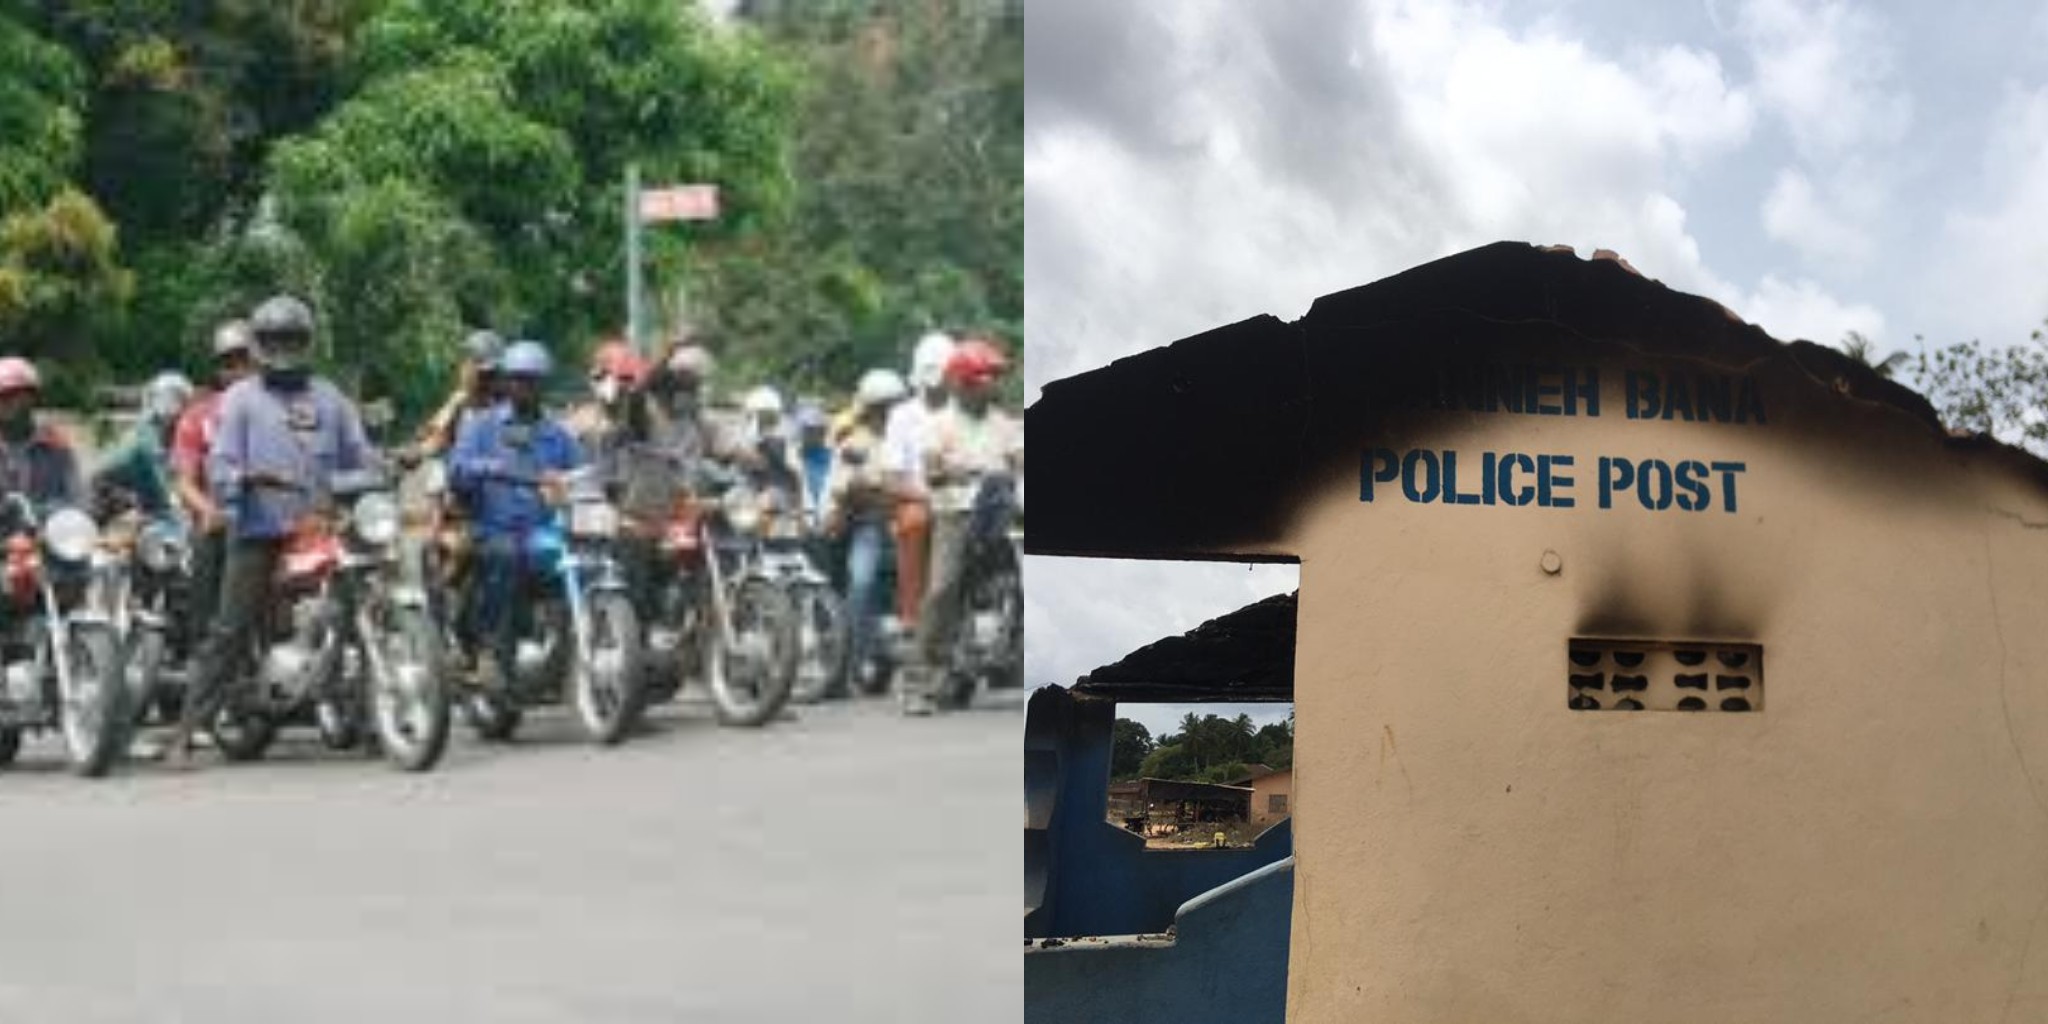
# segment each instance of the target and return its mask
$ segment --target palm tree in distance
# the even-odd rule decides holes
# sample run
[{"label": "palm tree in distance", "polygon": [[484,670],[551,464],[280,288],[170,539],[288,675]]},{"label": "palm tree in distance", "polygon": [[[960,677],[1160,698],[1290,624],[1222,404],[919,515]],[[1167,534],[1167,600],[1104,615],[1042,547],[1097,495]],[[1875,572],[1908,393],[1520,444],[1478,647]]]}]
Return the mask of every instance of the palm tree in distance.
[{"label": "palm tree in distance", "polygon": [[1898,370],[1904,367],[1910,356],[1906,351],[1896,351],[1878,359],[1874,343],[1858,331],[1850,330],[1845,333],[1839,348],[1845,355],[1871,368],[1881,377],[1891,379]]}]

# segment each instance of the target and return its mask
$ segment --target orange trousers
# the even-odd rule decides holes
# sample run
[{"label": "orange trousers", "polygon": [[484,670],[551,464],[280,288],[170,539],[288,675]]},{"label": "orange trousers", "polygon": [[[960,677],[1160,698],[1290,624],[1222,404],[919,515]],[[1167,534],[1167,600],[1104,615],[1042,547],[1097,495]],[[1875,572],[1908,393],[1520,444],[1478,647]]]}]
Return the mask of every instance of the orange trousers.
[{"label": "orange trousers", "polygon": [[920,500],[907,500],[897,503],[892,529],[897,555],[897,614],[904,630],[913,630],[917,624],[926,592],[931,533],[930,504]]}]

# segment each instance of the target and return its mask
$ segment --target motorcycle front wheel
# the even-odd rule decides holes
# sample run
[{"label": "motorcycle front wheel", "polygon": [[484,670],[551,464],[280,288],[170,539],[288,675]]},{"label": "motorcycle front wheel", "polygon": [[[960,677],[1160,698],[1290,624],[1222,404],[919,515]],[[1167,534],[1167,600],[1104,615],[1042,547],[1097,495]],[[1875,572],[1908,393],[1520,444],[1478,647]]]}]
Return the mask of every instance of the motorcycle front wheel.
[{"label": "motorcycle front wheel", "polygon": [[591,596],[587,605],[589,648],[580,652],[572,671],[573,700],[583,727],[592,740],[605,746],[623,741],[640,719],[646,701],[645,679],[641,663],[641,634],[638,619],[630,600],[622,594],[602,593]]},{"label": "motorcycle front wheel", "polygon": [[797,666],[799,641],[795,610],[787,593],[760,578],[739,581],[729,600],[733,643],[728,644],[713,622],[707,622],[709,652],[705,674],[719,724],[728,726],[759,727],[780,713],[791,697]]},{"label": "motorcycle front wheel", "polygon": [[799,658],[791,699],[800,704],[814,703],[845,686],[850,640],[850,627],[845,604],[838,594],[822,583],[799,583],[787,589],[797,627]]},{"label": "motorcycle front wheel", "polygon": [[82,777],[104,776],[127,747],[131,724],[126,674],[122,666],[121,647],[110,628],[102,625],[74,625],[69,631],[68,667],[70,679],[65,681],[60,723],[72,769]]},{"label": "motorcycle front wheel", "polygon": [[145,627],[135,632],[124,662],[124,680],[127,687],[131,721],[135,728],[145,724],[151,711],[162,706],[159,684],[167,649],[167,639],[159,629]]},{"label": "motorcycle front wheel", "polygon": [[381,657],[372,660],[371,695],[374,722],[384,754],[393,766],[404,771],[425,771],[434,767],[445,751],[450,727],[450,704],[434,622],[423,608],[398,608],[389,616],[381,633],[368,639],[380,645]]}]

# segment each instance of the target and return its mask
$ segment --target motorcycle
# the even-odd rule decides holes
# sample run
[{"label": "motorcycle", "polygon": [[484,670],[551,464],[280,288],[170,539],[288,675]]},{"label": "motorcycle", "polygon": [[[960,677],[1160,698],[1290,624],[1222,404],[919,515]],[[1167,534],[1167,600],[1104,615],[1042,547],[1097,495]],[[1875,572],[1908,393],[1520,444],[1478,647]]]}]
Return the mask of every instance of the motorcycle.
[{"label": "motorcycle", "polygon": [[0,731],[0,765],[16,759],[25,730],[60,732],[72,770],[92,778],[106,774],[127,746],[132,730],[117,627],[105,612],[110,578],[118,574],[117,556],[104,547],[100,529],[88,513],[63,506],[41,516],[25,496],[13,492],[0,499],[0,536],[4,536],[4,562],[0,562]]},{"label": "motorcycle", "polygon": [[[614,546],[619,532],[620,514],[606,496],[597,469],[588,467],[565,474],[565,500],[554,505],[550,520],[523,538],[523,554],[539,579],[539,601],[515,600],[507,613],[526,619],[508,672],[501,674],[501,686],[470,682],[461,705],[474,731],[485,740],[508,740],[516,733],[526,708],[564,700],[564,689],[586,734],[598,744],[613,745],[627,737],[642,718],[646,704],[640,626]],[[489,653],[477,652],[480,663]],[[537,481],[516,480],[536,487]]]},{"label": "motorcycle", "polygon": [[665,523],[632,525],[642,535],[653,530],[658,579],[648,637],[651,668],[664,696],[673,696],[686,678],[703,678],[720,725],[758,727],[777,716],[788,703],[795,685],[801,641],[797,612],[789,596],[763,563],[761,531],[764,499],[733,472],[708,466],[699,467],[694,481],[677,498]]},{"label": "motorcycle", "polygon": [[109,532],[120,531],[130,539],[118,548],[124,557],[108,591],[108,609],[123,645],[126,675],[135,725],[177,720],[194,654],[204,625],[191,620],[193,552],[188,530],[181,522],[166,518],[143,520],[136,516],[109,524]]},{"label": "motorcycle", "polygon": [[947,683],[941,690],[945,704],[966,707],[982,689],[1021,689],[1023,685],[1023,594],[1021,568],[1022,537],[1019,486],[1014,475],[999,473],[985,476],[978,486],[969,518],[962,581],[965,591],[963,618],[954,636],[947,667]]},{"label": "motorcycle", "polygon": [[849,667],[851,625],[845,600],[821,568],[811,533],[799,509],[792,508],[784,493],[769,488],[759,492],[760,523],[755,559],[760,571],[788,596],[797,627],[797,666],[790,700],[800,704],[814,703],[841,686]]},{"label": "motorcycle", "polygon": [[329,748],[346,750],[369,746],[364,737],[374,731],[375,744],[394,767],[409,771],[430,771],[446,749],[451,703],[443,679],[443,650],[422,588],[406,576],[397,554],[402,525],[400,507],[380,473],[338,473],[329,491],[333,510],[305,518],[284,542],[259,627],[250,638],[244,668],[232,675],[208,726],[217,746],[232,761],[261,759],[283,725],[311,723]]}]

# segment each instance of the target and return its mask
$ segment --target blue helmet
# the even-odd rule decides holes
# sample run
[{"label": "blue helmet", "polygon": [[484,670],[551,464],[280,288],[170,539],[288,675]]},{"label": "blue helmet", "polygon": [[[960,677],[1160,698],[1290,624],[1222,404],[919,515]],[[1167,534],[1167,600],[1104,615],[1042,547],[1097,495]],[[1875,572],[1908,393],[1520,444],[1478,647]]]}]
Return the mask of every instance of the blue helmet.
[{"label": "blue helmet", "polygon": [[507,347],[498,363],[498,371],[505,376],[546,378],[552,371],[552,360],[546,348],[536,341],[521,340]]}]

